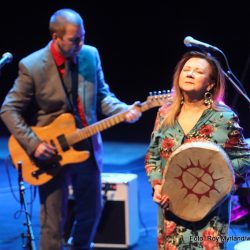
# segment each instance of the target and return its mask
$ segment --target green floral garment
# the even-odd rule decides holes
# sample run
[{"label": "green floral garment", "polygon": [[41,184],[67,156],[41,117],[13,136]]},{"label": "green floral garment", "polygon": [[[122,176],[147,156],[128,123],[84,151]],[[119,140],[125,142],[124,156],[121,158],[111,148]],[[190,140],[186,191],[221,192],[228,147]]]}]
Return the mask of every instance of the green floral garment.
[{"label": "green floral garment", "polygon": [[[208,141],[213,142],[222,147],[228,155],[232,163],[236,177],[243,176],[250,169],[250,149],[243,136],[242,129],[239,125],[237,115],[228,107],[221,104],[218,110],[209,109],[205,110],[198,122],[186,136],[177,120],[172,127],[165,127],[160,125],[168,108],[164,106],[159,109],[155,123],[154,129],[152,133],[151,140],[145,159],[145,167],[146,173],[153,188],[157,184],[161,184],[163,176],[163,172],[171,153],[184,143],[196,141]],[[226,245],[229,222],[230,214],[230,197],[200,222],[187,222],[177,217],[170,212],[163,211],[159,205],[158,211],[158,228],[157,232],[158,242],[158,249],[165,250],[183,250],[204,249],[208,250],[217,249],[226,249]]]}]

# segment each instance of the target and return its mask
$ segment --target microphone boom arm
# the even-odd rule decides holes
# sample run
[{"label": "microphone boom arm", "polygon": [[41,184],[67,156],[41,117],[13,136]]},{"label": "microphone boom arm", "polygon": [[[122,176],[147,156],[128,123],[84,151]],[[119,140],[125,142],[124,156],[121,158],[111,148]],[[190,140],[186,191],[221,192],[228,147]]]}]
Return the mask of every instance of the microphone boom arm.
[{"label": "microphone boom arm", "polygon": [[229,76],[230,72],[230,71],[225,72],[223,69],[223,72],[225,76],[235,88],[238,92],[239,93],[247,100],[250,105],[250,99],[247,95],[247,94],[242,91],[242,90],[236,83],[232,78],[232,77]]}]

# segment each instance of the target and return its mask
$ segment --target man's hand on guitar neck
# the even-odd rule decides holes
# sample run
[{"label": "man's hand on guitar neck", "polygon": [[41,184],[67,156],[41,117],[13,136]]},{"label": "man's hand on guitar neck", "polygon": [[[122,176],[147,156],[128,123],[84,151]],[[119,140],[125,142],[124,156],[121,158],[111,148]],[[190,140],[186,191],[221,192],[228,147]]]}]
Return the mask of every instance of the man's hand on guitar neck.
[{"label": "man's hand on guitar neck", "polygon": [[48,160],[52,158],[56,153],[56,148],[53,146],[45,142],[41,142],[37,147],[35,151],[34,152],[35,159],[36,158],[40,160]]},{"label": "man's hand on guitar neck", "polygon": [[142,114],[140,108],[140,102],[136,101],[138,102],[136,102],[132,105],[129,108],[127,113],[126,114],[126,122],[130,123],[134,123],[134,122],[138,121]]}]

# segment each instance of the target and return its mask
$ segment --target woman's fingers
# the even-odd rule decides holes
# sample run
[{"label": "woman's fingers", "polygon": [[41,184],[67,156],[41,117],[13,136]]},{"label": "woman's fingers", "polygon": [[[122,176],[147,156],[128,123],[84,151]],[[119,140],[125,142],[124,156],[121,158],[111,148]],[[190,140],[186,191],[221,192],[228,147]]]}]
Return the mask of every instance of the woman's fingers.
[{"label": "woman's fingers", "polygon": [[168,196],[163,194],[162,196],[162,186],[160,185],[156,185],[154,188],[154,193],[153,198],[154,202],[158,203],[163,209],[167,209],[168,211],[169,205],[169,198]]},{"label": "woman's fingers", "polygon": [[169,205],[169,197],[166,195],[162,195],[160,203],[160,206],[164,209],[168,209]]}]

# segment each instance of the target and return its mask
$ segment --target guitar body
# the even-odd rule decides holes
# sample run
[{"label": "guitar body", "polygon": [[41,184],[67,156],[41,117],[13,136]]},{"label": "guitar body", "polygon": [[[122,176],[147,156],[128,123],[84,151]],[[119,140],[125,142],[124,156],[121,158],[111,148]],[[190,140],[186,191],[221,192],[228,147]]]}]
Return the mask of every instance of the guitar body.
[{"label": "guitar body", "polygon": [[60,168],[68,164],[77,163],[83,162],[89,158],[89,151],[77,151],[71,146],[68,147],[67,150],[63,149],[59,140],[57,139],[61,136],[66,137],[66,136],[76,132],[74,117],[70,114],[62,114],[57,118],[50,124],[44,127],[32,127],[32,129],[41,140],[51,144],[56,147],[58,152],[55,158],[50,162],[38,162],[31,158],[13,136],[10,137],[8,146],[12,161],[16,169],[18,170],[18,162],[20,161],[22,165],[22,174],[24,181],[30,184],[35,185],[41,185],[47,182],[53,178],[60,170]]}]

